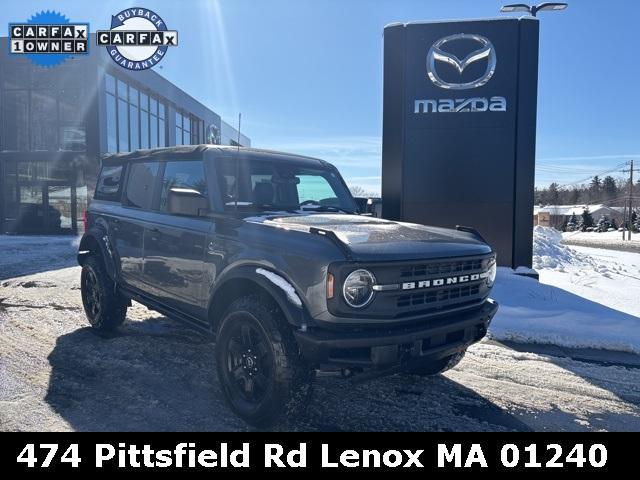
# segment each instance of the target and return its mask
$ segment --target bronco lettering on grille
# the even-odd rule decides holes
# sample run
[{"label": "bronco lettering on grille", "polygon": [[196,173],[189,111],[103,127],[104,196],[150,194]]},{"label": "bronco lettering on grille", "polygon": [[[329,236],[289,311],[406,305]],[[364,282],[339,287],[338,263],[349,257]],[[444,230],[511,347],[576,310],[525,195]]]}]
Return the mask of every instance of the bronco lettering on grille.
[{"label": "bronco lettering on grille", "polygon": [[452,285],[471,282],[486,278],[488,275],[488,271],[483,273],[458,276],[436,279],[411,282],[405,282],[401,284],[401,290],[410,290],[428,288],[437,287],[445,285]]}]

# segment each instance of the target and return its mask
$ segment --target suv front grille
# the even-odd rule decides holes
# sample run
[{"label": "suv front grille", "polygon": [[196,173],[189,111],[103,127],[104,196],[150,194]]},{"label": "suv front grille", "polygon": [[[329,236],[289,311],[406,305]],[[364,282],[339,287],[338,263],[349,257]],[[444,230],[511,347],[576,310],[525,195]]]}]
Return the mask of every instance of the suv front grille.
[{"label": "suv front grille", "polygon": [[398,308],[404,308],[412,306],[427,305],[457,299],[474,296],[479,294],[480,287],[478,284],[472,285],[449,288],[443,288],[438,290],[428,291],[406,295],[402,295],[397,298],[396,304]]},{"label": "suv front grille", "polygon": [[[493,254],[479,256],[416,262],[404,262],[386,266],[380,265],[372,270],[379,284],[397,284],[401,287],[408,283],[414,286],[405,289],[382,291],[378,292],[369,310],[390,314],[397,319],[414,315],[436,313],[444,313],[448,310],[479,304],[488,294],[490,290],[483,278],[452,283],[446,283],[449,278],[457,279],[464,276],[470,277],[485,272],[493,258]],[[420,281],[444,281],[441,285],[431,283],[429,286],[420,287]]]},{"label": "suv front grille", "polygon": [[405,278],[422,277],[430,275],[449,274],[468,272],[482,269],[482,263],[483,259],[474,259],[470,260],[450,262],[432,263],[405,267],[401,270],[400,277]]},{"label": "suv front grille", "polygon": [[363,268],[371,271],[375,277],[377,286],[384,287],[376,291],[372,301],[365,307],[356,311],[346,305],[340,294],[329,302],[329,309],[332,314],[356,319],[396,319],[445,314],[449,311],[455,311],[480,306],[491,290],[485,279],[479,276],[487,271],[495,256],[490,253],[472,256],[390,262],[364,263],[355,266],[350,261],[334,269],[333,273],[340,285],[355,268]]}]

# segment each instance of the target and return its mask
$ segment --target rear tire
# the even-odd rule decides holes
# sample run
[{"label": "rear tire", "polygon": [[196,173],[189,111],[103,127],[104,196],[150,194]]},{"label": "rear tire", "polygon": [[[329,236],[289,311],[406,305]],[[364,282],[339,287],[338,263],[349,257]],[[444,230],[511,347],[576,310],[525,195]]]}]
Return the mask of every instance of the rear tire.
[{"label": "rear tire", "polygon": [[127,300],[115,292],[114,284],[106,272],[101,259],[91,255],[83,264],[81,276],[81,293],[84,310],[92,328],[101,332],[109,332],[114,330],[125,321],[127,310]]},{"label": "rear tire", "polygon": [[226,400],[232,410],[247,423],[257,427],[265,427],[271,425],[286,413],[297,413],[297,409],[306,403],[310,395],[314,372],[301,357],[290,327],[282,317],[282,313],[275,304],[257,295],[249,295],[235,300],[229,307],[221,320],[216,339],[216,360],[218,377]]},{"label": "rear tire", "polygon": [[431,376],[443,373],[455,367],[463,358],[467,350],[463,350],[463,351],[436,361],[420,365],[417,365],[407,368],[407,372],[414,375],[425,376]]}]

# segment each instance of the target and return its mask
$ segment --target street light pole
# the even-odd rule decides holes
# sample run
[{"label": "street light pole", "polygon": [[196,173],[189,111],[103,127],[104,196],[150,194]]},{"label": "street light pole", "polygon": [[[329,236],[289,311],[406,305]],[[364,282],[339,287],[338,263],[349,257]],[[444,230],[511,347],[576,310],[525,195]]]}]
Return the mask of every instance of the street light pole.
[{"label": "street light pole", "polygon": [[534,17],[537,17],[537,13],[540,11],[557,11],[564,10],[568,7],[568,3],[556,2],[546,2],[536,5],[530,5],[521,3],[517,4],[511,4],[503,6],[500,11],[504,13],[519,12],[526,12],[530,14]]}]

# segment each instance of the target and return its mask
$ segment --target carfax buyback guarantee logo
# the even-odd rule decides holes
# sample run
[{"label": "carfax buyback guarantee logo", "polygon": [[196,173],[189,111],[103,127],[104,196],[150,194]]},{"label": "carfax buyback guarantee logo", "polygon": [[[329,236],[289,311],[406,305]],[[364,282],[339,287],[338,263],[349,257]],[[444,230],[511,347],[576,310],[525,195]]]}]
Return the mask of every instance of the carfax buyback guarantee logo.
[{"label": "carfax buyback guarantee logo", "polygon": [[35,14],[26,22],[9,24],[9,50],[12,55],[22,55],[31,60],[34,64],[44,67],[52,67],[60,64],[72,56],[88,54],[89,23],[71,23],[67,17],[55,11],[43,11]]},{"label": "carfax buyback guarantee logo", "polygon": [[130,70],[143,70],[151,68],[159,63],[164,58],[169,46],[178,46],[178,32],[174,30],[168,30],[164,20],[157,14],[149,9],[138,7],[130,7],[112,16],[110,30],[99,30],[96,34],[96,41],[98,46],[105,46],[111,58],[119,65]]}]

